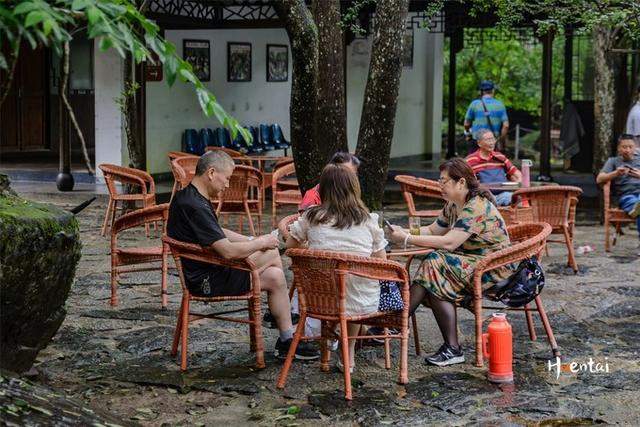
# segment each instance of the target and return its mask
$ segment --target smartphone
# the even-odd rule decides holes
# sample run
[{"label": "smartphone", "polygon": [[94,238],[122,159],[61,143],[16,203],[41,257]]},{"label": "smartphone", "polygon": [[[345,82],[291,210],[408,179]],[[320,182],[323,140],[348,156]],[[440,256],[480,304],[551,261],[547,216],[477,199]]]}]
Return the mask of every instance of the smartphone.
[{"label": "smartphone", "polygon": [[391,223],[388,220],[384,219],[383,221],[385,226],[389,228],[390,229],[392,229]]}]

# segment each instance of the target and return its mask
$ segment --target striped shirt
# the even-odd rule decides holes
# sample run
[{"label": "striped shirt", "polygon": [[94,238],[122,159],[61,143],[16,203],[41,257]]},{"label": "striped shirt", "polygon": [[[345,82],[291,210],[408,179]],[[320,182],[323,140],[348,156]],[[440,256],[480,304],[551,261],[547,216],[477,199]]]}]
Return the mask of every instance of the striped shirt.
[{"label": "striped shirt", "polygon": [[478,150],[468,156],[465,160],[470,165],[478,179],[482,183],[498,183],[508,181],[508,178],[514,175],[518,170],[505,155],[497,151],[492,151],[487,159],[481,157],[480,150]]},{"label": "striped shirt", "polygon": [[[477,132],[482,129],[487,129],[491,130],[496,138],[499,136],[504,122],[508,122],[508,118],[505,106],[502,102],[490,96],[483,96],[483,100],[487,110],[486,112],[480,99],[473,100],[468,108],[465,118],[466,121],[472,124],[471,129],[472,134],[477,138]],[[491,121],[491,126],[489,126],[489,120]],[[488,121],[487,116],[490,116]]]}]

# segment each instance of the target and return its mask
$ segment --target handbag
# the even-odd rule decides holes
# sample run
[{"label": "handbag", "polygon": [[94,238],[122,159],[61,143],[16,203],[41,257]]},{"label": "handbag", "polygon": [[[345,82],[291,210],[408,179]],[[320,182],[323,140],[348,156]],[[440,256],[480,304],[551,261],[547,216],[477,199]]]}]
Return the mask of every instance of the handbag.
[{"label": "handbag", "polygon": [[380,280],[380,297],[378,311],[386,312],[389,311],[399,311],[404,309],[404,303],[398,285],[395,281],[388,281]]},{"label": "handbag", "polygon": [[499,301],[510,307],[521,307],[527,304],[536,298],[542,290],[545,284],[545,279],[544,272],[536,257],[532,257],[521,262],[514,273],[508,278],[499,282],[487,290],[487,293],[492,296],[495,300]]}]

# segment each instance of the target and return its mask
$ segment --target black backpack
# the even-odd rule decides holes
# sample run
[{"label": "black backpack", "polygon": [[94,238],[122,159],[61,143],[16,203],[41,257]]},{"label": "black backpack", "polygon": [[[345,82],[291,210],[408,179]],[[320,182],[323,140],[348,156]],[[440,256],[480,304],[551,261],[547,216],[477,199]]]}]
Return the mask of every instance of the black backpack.
[{"label": "black backpack", "polygon": [[521,262],[514,273],[508,278],[499,282],[487,290],[491,298],[501,302],[510,307],[521,307],[527,304],[533,300],[539,295],[545,284],[544,272],[536,257],[532,257]]}]

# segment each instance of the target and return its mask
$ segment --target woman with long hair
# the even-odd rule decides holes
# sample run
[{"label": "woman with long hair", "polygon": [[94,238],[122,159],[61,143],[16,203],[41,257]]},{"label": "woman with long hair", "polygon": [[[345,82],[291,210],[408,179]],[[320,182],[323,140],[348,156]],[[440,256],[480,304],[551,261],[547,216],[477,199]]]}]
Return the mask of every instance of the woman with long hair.
[{"label": "woman with long hair", "polygon": [[[310,208],[290,227],[290,235],[286,242],[288,248],[305,247],[313,249],[345,252],[360,256],[386,259],[385,248],[387,244],[382,228],[378,224],[377,214],[371,214],[361,199],[360,186],[355,172],[343,164],[334,164],[330,163],[324,169],[320,178],[319,189],[321,204]],[[379,281],[350,275],[347,282],[345,308],[347,315],[360,315],[379,311],[382,286]],[[354,352],[355,340],[349,340],[350,359],[349,364],[351,371],[354,366]],[[349,336],[358,335],[359,324],[349,324],[348,331]],[[394,286],[393,291],[397,291],[397,298],[401,298],[398,289]],[[393,297],[385,294],[382,298]]]},{"label": "woman with long hair", "polygon": [[[411,287],[410,310],[412,315],[421,303],[430,306],[445,342],[435,354],[426,358],[426,363],[441,366],[464,362],[464,356],[458,341],[456,305],[468,301],[473,292],[472,278],[476,264],[489,253],[503,249],[510,244],[505,222],[495,205],[495,201],[491,193],[479,187],[479,183],[470,166],[462,158],[453,158],[440,165],[440,186],[446,203],[435,223],[421,228],[421,235],[412,235],[400,227],[394,225],[389,236],[390,241],[435,249],[425,257]],[[512,274],[513,266],[507,266],[482,276],[483,290]]]}]

